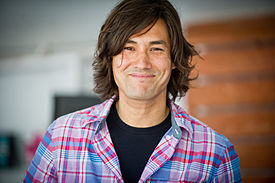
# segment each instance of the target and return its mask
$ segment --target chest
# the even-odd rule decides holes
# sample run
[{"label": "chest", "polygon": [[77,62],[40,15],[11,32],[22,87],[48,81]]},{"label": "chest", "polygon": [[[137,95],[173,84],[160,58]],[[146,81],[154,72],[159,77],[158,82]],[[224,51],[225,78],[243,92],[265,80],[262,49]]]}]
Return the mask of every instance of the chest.
[{"label": "chest", "polygon": [[[216,162],[215,158],[203,151],[203,149],[196,148],[196,150],[185,142],[180,142],[174,150],[163,147],[162,151],[171,151],[172,156],[168,159],[164,161],[161,159],[165,156],[151,156],[141,176],[140,182],[153,182],[157,181],[162,182],[211,182],[216,172],[215,162]],[[90,143],[83,143],[79,148],[74,150],[59,149],[56,153],[55,165],[58,170],[59,181],[63,182],[69,179],[78,182],[123,182],[118,158],[115,153],[108,152],[102,153]],[[116,152],[111,145],[110,150]],[[169,152],[164,153],[169,155]],[[152,153],[156,155],[156,152]]]}]

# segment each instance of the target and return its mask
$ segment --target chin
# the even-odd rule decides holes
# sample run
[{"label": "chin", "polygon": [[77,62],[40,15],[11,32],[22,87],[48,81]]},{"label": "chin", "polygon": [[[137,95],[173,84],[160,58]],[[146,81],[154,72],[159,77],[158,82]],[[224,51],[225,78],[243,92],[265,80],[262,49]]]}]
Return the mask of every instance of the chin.
[{"label": "chin", "polygon": [[146,93],[133,93],[127,96],[130,98],[137,100],[150,100],[154,98],[154,94],[153,96],[152,94],[148,92]]}]

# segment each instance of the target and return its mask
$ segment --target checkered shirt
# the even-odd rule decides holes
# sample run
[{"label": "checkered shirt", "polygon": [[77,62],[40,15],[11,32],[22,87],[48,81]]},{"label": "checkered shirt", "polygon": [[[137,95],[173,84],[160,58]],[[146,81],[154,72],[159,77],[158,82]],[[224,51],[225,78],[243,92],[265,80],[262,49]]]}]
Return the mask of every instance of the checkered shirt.
[{"label": "checkered shirt", "polygon": [[[50,125],[45,135],[38,148],[30,166],[25,175],[23,182],[69,182],[80,183],[84,182],[119,183],[123,182],[118,158],[115,151],[106,122],[106,118],[114,101],[114,97],[98,105],[60,117]],[[170,106],[172,127],[164,135],[152,154],[147,163],[140,178],[139,183],[148,182],[179,182],[194,183],[207,182],[222,183],[241,182],[241,178],[239,166],[239,159],[232,145],[227,138],[217,133],[205,124],[186,113],[182,108],[171,102]]]}]

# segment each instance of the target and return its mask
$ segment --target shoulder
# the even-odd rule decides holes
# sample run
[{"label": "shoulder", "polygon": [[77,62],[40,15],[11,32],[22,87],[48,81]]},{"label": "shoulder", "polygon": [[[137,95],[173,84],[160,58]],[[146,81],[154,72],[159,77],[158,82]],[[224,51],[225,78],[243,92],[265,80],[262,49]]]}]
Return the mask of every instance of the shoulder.
[{"label": "shoulder", "polygon": [[190,136],[191,142],[198,146],[199,146],[207,144],[210,145],[215,148],[216,153],[220,155],[224,153],[225,152],[227,148],[233,148],[233,146],[227,138],[223,135],[217,132],[212,128],[205,123],[189,114],[185,111],[179,106],[175,104],[173,104],[173,111],[175,119],[179,125],[180,126],[182,127],[182,130],[187,130]]},{"label": "shoulder", "polygon": [[[220,180],[224,180],[226,174],[234,174],[238,180],[240,179],[239,166],[239,159],[234,147],[228,139],[223,135],[218,133],[213,129],[203,122],[187,113],[179,106],[175,105],[173,111],[175,118],[176,123],[181,127],[183,134],[178,147],[179,149],[186,148],[189,153],[194,155],[192,157],[195,162],[199,161],[203,164],[207,164],[213,166],[215,170],[217,177],[218,175]],[[188,134],[188,138],[184,135],[184,134]],[[211,162],[207,161],[211,158]],[[225,182],[221,181],[219,182]]]},{"label": "shoulder", "polygon": [[189,119],[193,129],[193,141],[196,143],[206,142],[205,143],[213,145],[214,148],[215,146],[215,153],[221,155],[222,157],[226,150],[234,147],[233,146],[227,137],[226,137],[222,134],[219,133],[205,123],[194,117],[190,115],[189,114]]},{"label": "shoulder", "polygon": [[92,131],[95,131],[98,125],[106,116],[109,110],[110,104],[111,106],[112,100],[110,103],[110,100],[107,100],[102,103],[77,111],[67,114],[56,119],[50,126],[48,130],[54,137],[68,136],[70,132],[70,134],[74,133],[74,136],[80,135],[85,129]]}]

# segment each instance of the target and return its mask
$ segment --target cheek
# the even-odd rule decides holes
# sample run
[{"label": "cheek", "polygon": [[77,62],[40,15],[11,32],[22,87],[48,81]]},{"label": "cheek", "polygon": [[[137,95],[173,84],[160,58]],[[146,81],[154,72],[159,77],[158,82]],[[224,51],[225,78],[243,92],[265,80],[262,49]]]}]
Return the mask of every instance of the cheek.
[{"label": "cheek", "polygon": [[168,70],[172,69],[173,66],[171,60],[169,58],[165,57],[162,58],[154,59],[154,65],[160,70],[165,71],[163,70]]},{"label": "cheek", "polygon": [[122,56],[120,55],[115,55],[117,56],[113,56],[112,62],[113,60],[112,65],[113,69],[118,68],[121,64]]},{"label": "cheek", "polygon": [[118,55],[113,57],[113,69],[116,69],[118,71],[123,71],[128,67],[130,62],[129,61],[129,56],[128,56],[125,54],[120,54]]}]

